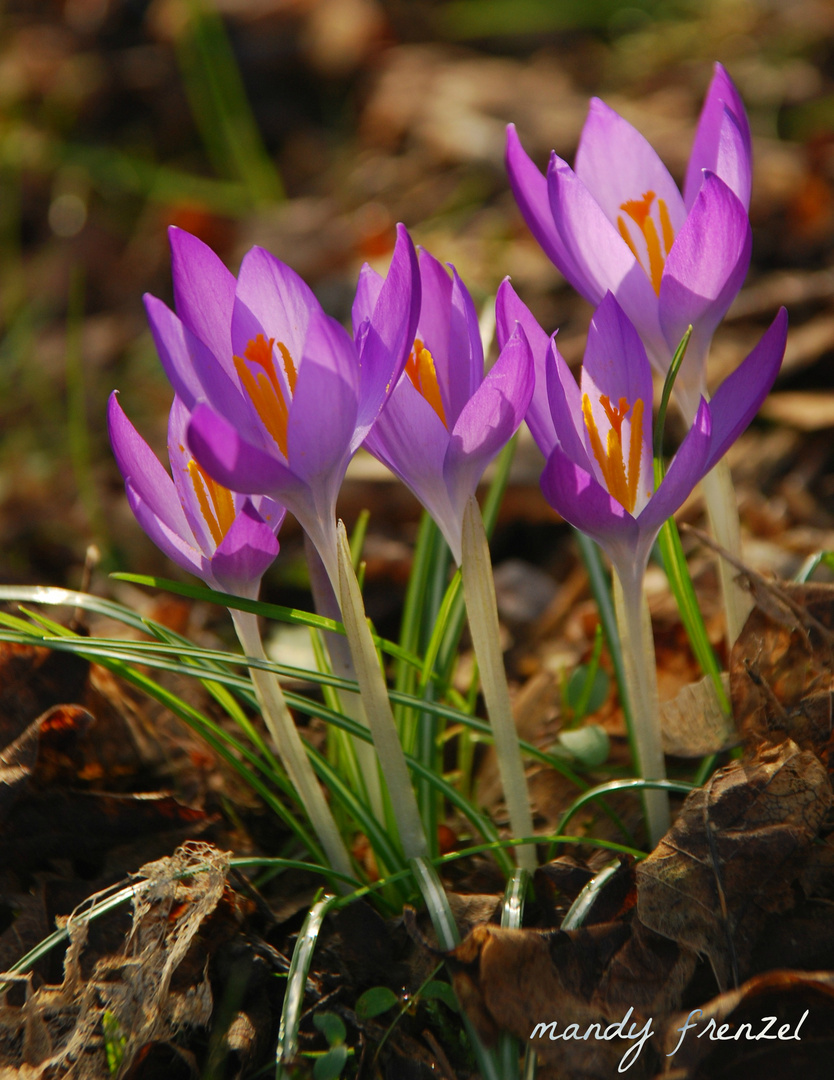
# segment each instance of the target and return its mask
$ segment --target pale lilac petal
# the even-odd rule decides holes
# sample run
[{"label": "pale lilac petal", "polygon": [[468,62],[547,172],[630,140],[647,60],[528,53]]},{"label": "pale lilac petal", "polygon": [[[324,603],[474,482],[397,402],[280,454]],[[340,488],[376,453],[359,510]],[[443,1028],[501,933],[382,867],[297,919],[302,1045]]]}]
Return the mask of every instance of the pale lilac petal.
[{"label": "pale lilac petal", "polygon": [[709,407],[702,399],[693,423],[669,466],[664,478],[636,520],[641,531],[653,539],[662,524],[676,512],[706,472],[709,458],[712,426]]},{"label": "pale lilac petal", "polygon": [[[641,200],[649,190],[666,203],[673,229],[676,234],[687,214],[677,186],[654,149],[635,128],[599,99],[593,97],[581,136],[574,164],[574,172],[600,206],[610,222],[616,224],[618,216],[624,216],[621,204],[633,200]],[[631,235],[638,236],[638,230],[633,227]]]},{"label": "pale lilac petal", "polygon": [[359,372],[361,376],[356,433],[351,445],[354,450],[363,440],[397,382],[412,348],[417,329],[421,292],[417,258],[411,238],[403,225],[397,224],[397,240],[388,272],[378,289],[374,279],[366,275],[360,305],[373,305],[367,313],[367,329],[357,339]]},{"label": "pale lilac petal", "polygon": [[751,353],[722,383],[710,403],[712,433],[709,457],[705,471],[712,468],[753,419],[776,379],[785,351],[788,324],[787,313],[783,307]]},{"label": "pale lilac petal", "polygon": [[296,272],[262,248],[254,247],[244,256],[238,277],[231,329],[233,355],[244,356],[247,344],[260,333],[285,345],[297,368],[302,355],[310,313],[314,310],[320,310],[320,304],[310,288]]},{"label": "pale lilac petal", "polygon": [[353,343],[344,329],[334,320],[320,312],[312,312],[303,357],[289,415],[287,431],[288,465],[299,478],[311,484],[340,484],[350,455],[350,444],[355,431],[357,415],[358,374]]},{"label": "pale lilac petal", "polygon": [[581,269],[575,265],[554,223],[549,200],[547,180],[523,149],[517,135],[514,125],[510,124],[507,129],[507,141],[505,159],[509,182],[516,202],[528,227],[545,253],[565,277],[583,295],[587,295],[589,285],[584,279]]},{"label": "pale lilac petal", "polygon": [[[446,267],[422,247],[419,253],[419,263],[422,302],[418,320],[417,335],[434,359],[445,412],[447,410],[446,384],[448,379],[450,363],[450,335],[452,292],[452,280]],[[465,348],[468,354],[468,341]]]},{"label": "pale lilac petal", "polygon": [[162,366],[177,395],[190,410],[200,400],[208,400],[213,407],[223,412],[233,424],[246,426],[250,421],[250,409],[242,399],[231,363],[226,366],[221,364],[216,357],[163,302],[152,296],[145,295],[145,306],[152,334]]},{"label": "pale lilac petal", "polygon": [[652,356],[665,350],[658,317],[658,300],[647,275],[617,230],[587,189],[566,164],[554,156],[548,175],[548,185],[554,220],[575,265],[582,270],[582,280],[569,279],[581,294],[597,307],[607,292],[611,291],[635,326]]},{"label": "pale lilac petal", "polygon": [[169,414],[168,437],[168,451],[172,474],[178,497],[197,545],[204,554],[209,557],[213,554],[216,544],[202,510],[189,471],[189,463],[194,459],[187,446],[187,430],[191,414],[179,397],[175,397]]},{"label": "pale lilac petal", "polygon": [[444,465],[444,476],[453,506],[460,506],[462,511],[469,496],[474,493],[487,465],[509,440],[520,425],[528,408],[534,387],[535,375],[532,355],[523,329],[519,327],[500,354],[498,359],[479,387],[465,405],[452,431]]},{"label": "pale lilac petal", "polygon": [[[533,433],[540,450],[547,459],[558,443],[568,457],[585,470],[593,473],[601,483],[602,477],[587,445],[587,431],[583,417],[581,392],[574,377],[556,345],[552,339],[548,346],[546,375],[551,429],[546,432],[546,438],[538,437]],[[530,423],[530,416],[528,411],[528,426]]]},{"label": "pale lilac petal", "polygon": [[179,228],[171,227],[168,232],[172,255],[172,276],[175,305],[178,316],[204,344],[222,360],[232,357],[230,329],[235,289],[235,278],[211,249],[198,238]]},{"label": "pale lilac petal", "polygon": [[125,480],[125,489],[129,504],[141,528],[161,551],[177,565],[207,582],[211,581],[208,561],[195,545],[178,532],[170,527],[148,504],[130,477]]},{"label": "pale lilac petal", "polygon": [[518,322],[523,328],[532,352],[535,371],[535,385],[533,395],[525,419],[535,441],[547,458],[556,442],[556,436],[548,396],[548,358],[550,350],[550,339],[529,310],[516,294],[507,277],[498,288],[495,305],[496,315],[496,334],[499,348],[503,348],[515,331]]},{"label": "pale lilac petal", "polygon": [[570,459],[558,445],[549,457],[541,478],[541,488],[549,504],[569,523],[598,542],[610,555],[621,548],[636,549],[639,538],[638,524],[619,502],[590,474]]},{"label": "pale lilac petal", "polygon": [[411,491],[428,510],[443,532],[453,551],[459,556],[461,523],[451,506],[443,475],[443,466],[450,435],[434,409],[416,389],[407,376],[403,375],[380,417],[363,444],[365,448],[387,466]]},{"label": "pale lilac petal", "polygon": [[[650,366],[645,349],[635,329],[612,294],[608,293],[592,317],[582,369],[580,387],[582,395],[588,394],[592,414],[604,444],[610,423],[600,402],[600,396],[606,396],[615,408],[623,397],[632,410],[639,399],[643,403],[642,426],[637,435],[641,442],[640,472],[642,477],[650,476],[652,467],[652,412],[653,386]],[[622,423],[624,458],[630,459],[632,411]],[[590,457],[591,451],[589,437],[586,430],[585,445]]]},{"label": "pale lilac petal", "polygon": [[[691,323],[696,335],[708,342],[741,286],[749,265],[751,249],[751,232],[748,217],[743,205],[724,182],[712,174],[707,174],[685,224],[679,233],[666,262],[660,289],[660,323],[671,355]],[[685,385],[702,375],[689,355],[684,359],[679,378]],[[693,356],[703,351],[696,347]]]},{"label": "pale lilac petal", "polygon": [[383,277],[366,262],[360,269],[355,296],[352,306],[352,327],[355,340],[360,332],[360,328],[369,321],[384,281]]},{"label": "pale lilac petal", "polygon": [[[255,509],[262,519],[269,525],[273,532],[277,534],[283,523],[288,509],[279,502],[266,496],[255,495],[250,497]],[[241,495],[233,492],[237,506]]]},{"label": "pale lilac petal", "polygon": [[172,479],[148,445],[125,415],[118,401],[118,394],[115,390],[109,397],[107,417],[110,440],[117,464],[125,480],[131,479],[138,496],[147,507],[149,512],[162,520],[170,531],[184,537],[190,537],[190,530]]},{"label": "pale lilac petal", "polygon": [[687,210],[691,209],[703,181],[703,170],[715,173],[731,188],[745,208],[749,209],[752,175],[752,148],[750,130],[744,105],[731,79],[722,65],[716,62],[714,74],[703,105],[687,170],[684,188],[684,199]]},{"label": "pale lilac petal", "polygon": [[465,406],[482,382],[484,371],[484,356],[477,311],[469,293],[454,267],[451,266],[453,278],[449,338],[449,365],[447,388],[449,407],[446,421],[453,427]]},{"label": "pale lilac petal", "polygon": [[279,545],[271,527],[257,513],[251,501],[246,499],[221,543],[217,548],[211,561],[211,570],[217,582],[224,591],[253,598],[257,596],[262,576],[278,555]]},{"label": "pale lilac petal", "polygon": [[205,404],[198,404],[192,413],[187,433],[188,445],[195,458],[210,476],[231,490],[251,494],[269,494],[293,509],[287,498],[294,496],[305,487],[300,480],[275,457],[246,441],[232,425]]}]

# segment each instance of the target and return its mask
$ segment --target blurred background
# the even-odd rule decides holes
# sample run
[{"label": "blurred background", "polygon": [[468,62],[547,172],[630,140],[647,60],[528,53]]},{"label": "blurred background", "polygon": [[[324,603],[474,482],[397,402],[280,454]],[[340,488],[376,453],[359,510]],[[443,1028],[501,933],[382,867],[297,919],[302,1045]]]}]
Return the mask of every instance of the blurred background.
[{"label": "blurred background", "polygon": [[[117,387],[127,414],[163,457],[170,392],[155,355],[141,305],[145,291],[172,301],[166,228],[173,223],[198,234],[235,270],[245,249],[258,242],[306,277],[330,314],[346,319],[362,261],[385,268],[399,219],[441,260],[454,262],[481,306],[506,274],[548,330],[560,326],[560,347],[571,362],[580,360],[590,312],[542,255],[515,207],[503,170],[504,126],[514,121],[526,147],[543,168],[551,148],[571,161],[591,94],[600,96],[640,128],[680,180],[714,60],[727,66],[747,105],[754,134],[753,262],[747,284],[715,342],[714,378],[741,360],[783,301],[789,306],[792,330],[785,370],[758,426],[734,457],[748,545],[777,571],[831,542],[834,507],[831,428],[834,422],[834,6],[828,0],[62,0],[5,0],[0,18],[0,581],[80,584],[87,544],[99,544],[103,568],[174,574],[131,518],[105,435],[105,399]],[[505,617],[519,624],[545,616],[560,581],[574,598],[582,592],[568,536],[539,495],[536,451],[523,442],[494,544]],[[373,614],[384,624],[407,570],[419,510],[407,492],[367,458],[357,460],[340,507],[349,524],[363,506],[372,511],[366,551]],[[298,533],[288,524],[268,590],[303,586]]]}]

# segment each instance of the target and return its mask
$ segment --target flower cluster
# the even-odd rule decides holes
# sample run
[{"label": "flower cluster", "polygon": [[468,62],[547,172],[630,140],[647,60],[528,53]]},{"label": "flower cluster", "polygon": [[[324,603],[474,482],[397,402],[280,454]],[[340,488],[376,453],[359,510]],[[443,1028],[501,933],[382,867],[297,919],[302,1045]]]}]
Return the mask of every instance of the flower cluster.
[{"label": "flower cluster", "polygon": [[[546,460],[541,482],[544,495],[561,516],[601,544],[633,602],[658,531],[751,421],[777,376],[786,342],[786,315],[782,309],[755,349],[708,401],[705,364],[713,334],[743,282],[750,259],[751,140],[744,107],[727,73],[717,64],[700,117],[682,193],[646,139],[601,101],[592,100],[573,169],[554,153],[544,176],[528,157],[511,125],[506,157],[511,187],[531,231],[564,277],[595,307],[578,384],[559,351],[506,280],[495,297],[499,357],[486,375],[476,307],[458,274],[415,246],[401,225],[387,276],[362,268],[352,309],[352,333],[326,314],[308,286],[289,266],[257,246],[244,257],[237,279],[197,237],[171,229],[175,310],[149,295],[145,306],[158,353],[176,393],[168,432],[172,480],[126,419],[114,394],[109,412],[111,438],[133,510],[146,531],[173,559],[217,588],[252,596],[279,547],[275,537],[286,507],[295,515],[321,556],[337,597],[346,597],[336,524],[336,501],[349,461],[361,444],[389,467],[431,512],[458,563],[465,561],[466,517],[484,470],[525,418]],[[656,484],[652,433],[653,369],[663,377],[686,332],[692,335],[674,390],[688,429],[661,482]]]}]

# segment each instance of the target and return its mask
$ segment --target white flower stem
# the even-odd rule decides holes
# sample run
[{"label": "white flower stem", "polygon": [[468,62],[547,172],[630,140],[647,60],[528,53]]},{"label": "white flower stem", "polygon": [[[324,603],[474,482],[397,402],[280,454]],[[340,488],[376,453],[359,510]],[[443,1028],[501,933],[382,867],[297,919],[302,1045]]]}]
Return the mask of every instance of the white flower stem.
[{"label": "white flower stem", "polygon": [[397,731],[379,659],[367,621],[362,596],[352,563],[346,531],[343,523],[339,522],[337,528],[338,591],[342,615],[365,711],[381,769],[387,785],[389,798],[405,856],[409,859],[427,855],[428,849],[416,799],[401,743]]},{"label": "white flower stem", "polygon": [[[349,736],[360,775],[358,779],[363,786],[374,814],[378,821],[384,822],[385,816],[377,756],[373,744],[362,739]],[[340,607],[322,559],[309,536],[305,532],[305,548],[314,602],[317,612],[326,617],[341,621]],[[335,632],[325,632],[324,637],[333,673],[339,677],[355,681],[357,676],[347,638]],[[360,695],[349,691],[339,690],[338,695],[342,710],[347,716],[367,729],[369,725]]]},{"label": "white flower stem", "polygon": [[[737,558],[741,557],[740,525],[736,495],[728,462],[723,457],[701,481],[711,529],[716,542]],[[725,608],[728,654],[741,632],[752,605],[750,595],[735,581],[736,569],[720,556],[718,566]]]},{"label": "white flower stem", "polygon": [[[626,573],[615,567],[614,582],[614,601],[624,665],[627,692],[632,716],[632,747],[637,759],[635,764],[642,779],[665,779],[665,763],[662,747],[655,653],[649,613],[643,590],[643,573]],[[643,796],[650,846],[655,847],[670,825],[669,795],[663,790],[645,790]]]},{"label": "white flower stem", "polygon": [[[499,635],[499,625],[489,549],[479,505],[473,495],[468,502],[463,519],[461,558],[461,570],[468,620],[488,715],[492,729],[499,771],[506,801],[511,830],[514,836],[533,836],[533,827],[529,796],[509,694]],[[532,872],[536,867],[535,847],[527,845],[517,848],[517,865]]]},{"label": "white flower stem", "polygon": [[[250,666],[250,675],[263,718],[289,778],[311,822],[331,867],[343,875],[354,876],[350,858],[308,757],[304,744],[287,706],[278,680],[274,672]],[[238,610],[230,610],[239,640],[246,656],[259,661],[267,661],[256,615]],[[349,884],[342,882],[338,885],[341,891],[349,892]]]}]

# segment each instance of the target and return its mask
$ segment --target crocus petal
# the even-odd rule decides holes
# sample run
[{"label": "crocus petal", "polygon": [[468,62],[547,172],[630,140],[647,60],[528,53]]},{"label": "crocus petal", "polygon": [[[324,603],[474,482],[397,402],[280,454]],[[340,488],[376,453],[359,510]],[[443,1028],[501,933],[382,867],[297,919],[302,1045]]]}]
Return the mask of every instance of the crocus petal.
[{"label": "crocus petal", "polygon": [[172,255],[172,278],[176,311],[178,316],[202,342],[220,357],[231,356],[230,324],[235,290],[235,278],[211,249],[198,238],[179,228],[171,227],[168,232]]},{"label": "crocus petal", "polygon": [[523,327],[533,356],[535,372],[535,384],[532,398],[525,419],[534,439],[546,458],[556,444],[556,435],[548,399],[548,358],[550,350],[550,340],[535,318],[513,289],[507,277],[498,288],[495,305],[496,317],[496,334],[499,348],[503,349],[515,330],[517,322]]},{"label": "crocus petal", "polygon": [[752,175],[752,151],[750,130],[744,105],[731,79],[721,64],[716,63],[713,76],[702,108],[688,165],[684,187],[684,200],[687,210],[692,207],[702,183],[704,169],[717,174],[734,192],[745,208],[749,209]]},{"label": "crocus petal", "polygon": [[658,319],[658,300],[647,275],[613,224],[587,189],[565,162],[554,155],[548,173],[548,188],[554,220],[575,266],[581,269],[580,279],[568,278],[577,290],[597,307],[609,290],[613,293],[628,316],[638,329],[651,356],[666,349]]},{"label": "crocus petal", "polygon": [[709,406],[702,398],[692,425],[684,438],[661,483],[649,500],[637,520],[641,532],[653,539],[662,524],[676,512],[707,470],[711,436],[711,422]]},{"label": "crocus petal", "polygon": [[549,200],[547,180],[523,149],[517,135],[514,125],[510,124],[507,129],[507,141],[505,159],[509,182],[516,201],[528,227],[539,244],[550,259],[566,278],[581,294],[587,296],[591,286],[584,278],[581,268],[575,265],[554,223]]},{"label": "crocus petal", "polygon": [[200,400],[207,400],[217,409],[221,410],[236,425],[249,423],[249,412],[245,407],[237,387],[236,376],[230,375],[231,363],[222,364],[214,352],[210,349],[160,300],[147,294],[144,299],[150,327],[161,363],[177,395],[189,410]]},{"label": "crocus petal", "polygon": [[303,357],[289,414],[287,431],[288,463],[294,474],[306,482],[340,486],[349,457],[349,445],[355,430],[357,414],[358,376],[354,346],[346,331],[335,321],[319,310],[312,310],[310,318]]},{"label": "crocus petal", "polygon": [[233,355],[244,356],[248,343],[260,333],[284,344],[297,367],[302,355],[310,311],[321,308],[318,301],[310,288],[296,272],[262,248],[254,247],[243,257],[237,282],[236,297],[231,325]]},{"label": "crocus petal", "polygon": [[[549,431],[547,441],[536,439],[539,448],[547,460],[556,445],[560,445],[565,454],[579,466],[595,475],[601,483],[602,478],[597,464],[589,453],[587,443],[587,431],[583,417],[581,392],[572,373],[553,340],[548,345],[546,379],[552,435]],[[528,426],[530,421],[528,410]]]},{"label": "crocus petal", "polygon": [[271,527],[257,513],[251,501],[247,498],[241,507],[221,543],[217,548],[211,561],[211,570],[220,587],[228,592],[255,598],[259,590],[260,580],[279,552],[279,545]]},{"label": "crocus petal", "polygon": [[[367,434],[400,376],[414,341],[420,308],[420,281],[416,253],[409,234],[402,224],[397,225],[397,240],[387,275],[378,281],[368,274],[360,282],[362,297],[358,291],[353,307],[355,332],[359,348],[359,369],[361,376],[356,432],[351,445],[355,450]],[[363,316],[358,321],[368,326],[359,340],[357,319],[361,311]]]},{"label": "crocus petal", "polygon": [[402,376],[379,419],[370,432],[364,444],[365,448],[387,466],[411,491],[428,510],[443,532],[453,551],[459,554],[461,525],[450,505],[448,492],[442,479],[444,462],[449,440],[449,433],[433,408],[412,384],[408,376]]},{"label": "crocus petal", "polygon": [[623,215],[622,204],[632,200],[639,200],[649,191],[666,204],[673,230],[676,234],[686,216],[683,201],[677,186],[654,149],[634,127],[598,98],[592,98],[588,116],[583,128],[575,159],[574,172],[600,206],[610,222],[615,223]]},{"label": "crocus petal", "polygon": [[712,430],[709,456],[705,471],[712,468],[753,419],[777,377],[785,351],[788,324],[787,313],[783,307],[751,353],[721,384],[710,403]]},{"label": "crocus petal", "polygon": [[[591,411],[600,433],[607,431],[610,425],[600,401],[601,396],[606,396],[615,408],[623,397],[632,410],[637,400],[643,401],[641,430],[635,435],[641,441],[640,475],[644,478],[651,477],[651,427],[653,388],[650,365],[644,347],[636,330],[612,294],[608,292],[591,319],[582,370],[580,387],[582,394],[588,394]],[[623,446],[624,453],[628,453],[631,445],[631,412],[623,422],[623,433],[628,435],[628,446]],[[590,458],[592,452],[587,429],[583,423],[585,445]]]},{"label": "crocus petal", "polygon": [[115,390],[110,396],[108,404],[108,426],[111,443],[117,464],[125,480],[131,478],[138,497],[147,506],[150,513],[162,520],[170,531],[182,537],[190,537],[190,530],[171,477],[156,456],[125,415],[118,401],[118,394]]},{"label": "crocus petal", "polygon": [[479,387],[466,403],[452,431],[444,465],[444,476],[453,506],[460,506],[461,520],[466,501],[474,493],[487,465],[513,435],[523,420],[532,396],[535,378],[532,354],[522,327],[518,327]]},{"label": "crocus petal", "polygon": [[199,549],[209,558],[214,552],[216,544],[201,506],[189,470],[189,465],[193,458],[187,446],[187,430],[191,414],[179,397],[175,397],[169,414],[168,435],[168,452],[174,484],[179,502],[187,519],[189,528]]},{"label": "crocus petal", "polygon": [[[142,497],[135,485],[132,478],[128,477],[125,482],[125,491],[132,511],[142,529],[161,551],[176,564],[186,571],[194,574],[209,583],[211,579],[208,560],[193,544],[177,531],[172,529],[168,525]],[[172,485],[172,494],[176,498]]]},{"label": "crocus petal", "polygon": [[541,478],[541,487],[547,501],[562,517],[576,528],[595,539],[613,559],[621,550],[635,549],[639,538],[638,524],[624,508],[592,475],[575,463],[557,446],[548,459]]},{"label": "crocus petal", "polygon": [[[450,425],[454,425],[468,401],[482,383],[484,370],[484,355],[478,314],[470,294],[455,268],[450,265],[453,277],[449,343],[449,356],[462,358],[458,363],[450,363],[448,386],[448,394],[450,409],[447,419]],[[468,359],[468,363],[463,361],[464,356]]]},{"label": "crocus petal", "polygon": [[[749,267],[752,238],[747,213],[739,200],[721,179],[708,172],[685,224],[677,236],[665,265],[659,296],[661,326],[671,355],[691,323],[695,329],[695,334],[708,342],[740,288]],[[682,383],[690,385],[703,374],[687,356],[684,360],[679,377]],[[695,348],[693,356],[703,351]]]},{"label": "crocus petal", "polygon": [[251,494],[268,493],[293,508],[287,496],[296,494],[305,488],[302,482],[274,456],[246,441],[234,426],[202,402],[193,409],[187,433],[188,445],[196,460],[207,473],[230,490]]}]

